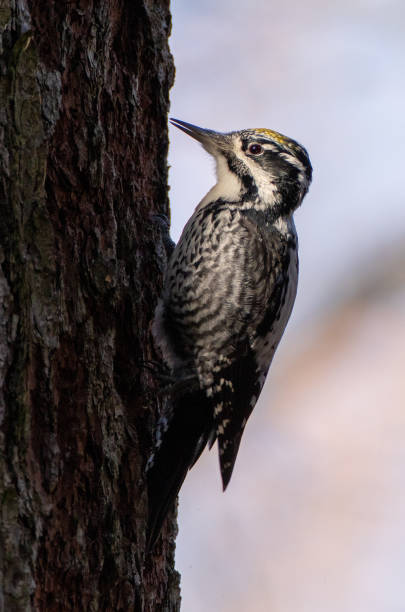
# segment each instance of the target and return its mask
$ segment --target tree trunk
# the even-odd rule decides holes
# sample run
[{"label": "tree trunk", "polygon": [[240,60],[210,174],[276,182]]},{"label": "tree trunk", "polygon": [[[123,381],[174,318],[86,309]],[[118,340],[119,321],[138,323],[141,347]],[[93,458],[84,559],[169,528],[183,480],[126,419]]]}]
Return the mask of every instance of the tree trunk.
[{"label": "tree trunk", "polygon": [[147,364],[153,357],[150,324],[162,281],[164,253],[159,227],[151,220],[152,213],[168,213],[166,156],[168,143],[166,116],[173,69],[167,41],[170,30],[169,0],[0,0],[0,379],[0,611],[179,610],[178,576],[174,569],[175,516],[168,522],[152,559],[144,556],[147,503],[144,469],[153,444],[153,428],[159,411],[156,380]]}]

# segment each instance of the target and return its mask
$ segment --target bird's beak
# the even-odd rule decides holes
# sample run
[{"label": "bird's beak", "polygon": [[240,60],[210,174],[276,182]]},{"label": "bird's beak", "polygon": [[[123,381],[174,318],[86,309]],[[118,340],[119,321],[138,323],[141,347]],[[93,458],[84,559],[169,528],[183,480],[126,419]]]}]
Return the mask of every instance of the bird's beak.
[{"label": "bird's beak", "polygon": [[218,150],[223,150],[229,138],[228,134],[224,134],[211,130],[202,128],[197,126],[174,118],[170,118],[170,123],[201,143],[206,150],[211,154],[218,152]]}]

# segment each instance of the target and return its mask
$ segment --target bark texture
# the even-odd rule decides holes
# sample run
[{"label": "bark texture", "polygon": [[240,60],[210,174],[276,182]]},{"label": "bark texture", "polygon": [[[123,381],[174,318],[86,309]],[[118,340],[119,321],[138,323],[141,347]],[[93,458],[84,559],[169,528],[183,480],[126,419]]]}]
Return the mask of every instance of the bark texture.
[{"label": "bark texture", "polygon": [[168,93],[174,74],[167,41],[170,29],[169,0],[0,0],[0,380],[0,611],[55,610],[179,610],[178,576],[174,569],[173,522],[169,522],[153,558],[145,560],[144,551],[147,508],[144,468],[152,446],[152,433],[158,409],[157,384],[144,363],[153,358],[150,324],[162,281],[164,254],[159,227],[151,221],[151,213],[167,212],[167,123]]}]

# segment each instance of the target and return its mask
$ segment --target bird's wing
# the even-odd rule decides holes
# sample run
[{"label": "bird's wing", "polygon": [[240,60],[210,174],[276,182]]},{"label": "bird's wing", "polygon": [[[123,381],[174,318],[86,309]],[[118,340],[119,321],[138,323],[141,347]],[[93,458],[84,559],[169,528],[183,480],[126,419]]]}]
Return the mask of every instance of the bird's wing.
[{"label": "bird's wing", "polygon": [[[250,215],[227,207],[223,204],[211,209],[204,219],[196,218],[202,240],[191,248],[187,240],[195,230],[192,219],[177,247],[169,272],[174,279],[167,298],[167,327],[179,354],[183,351],[184,359],[195,364],[201,387],[205,392],[214,420],[214,434],[218,441],[222,480],[225,489],[230,479],[244,428],[260,392],[266,371],[260,371],[252,346],[262,326],[264,334],[268,332],[282,305],[285,285],[286,265],[286,250],[285,243],[279,233]],[[199,454],[211,434],[207,430],[203,442],[198,449]]]},{"label": "bird's wing", "polygon": [[198,458],[206,444],[218,440],[221,473],[224,489],[229,483],[245,424],[260,393],[267,367],[258,363],[254,348],[260,335],[265,337],[271,330],[283,301],[287,260],[285,242],[279,234],[253,215],[230,210],[225,204],[218,203],[190,219],[172,256],[167,272],[163,299],[159,310],[157,330],[162,338],[166,360],[173,353],[181,364],[177,369],[174,361],[170,364],[180,380],[171,398],[172,414],[165,422],[164,432],[148,469],[148,496],[149,502],[148,547],[152,548],[167,513],[178,493],[188,470]]}]

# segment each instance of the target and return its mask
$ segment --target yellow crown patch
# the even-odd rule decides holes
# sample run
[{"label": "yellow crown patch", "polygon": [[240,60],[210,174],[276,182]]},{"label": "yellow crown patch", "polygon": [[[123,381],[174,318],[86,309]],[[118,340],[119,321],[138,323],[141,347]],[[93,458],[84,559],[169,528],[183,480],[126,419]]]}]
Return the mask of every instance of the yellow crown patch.
[{"label": "yellow crown patch", "polygon": [[290,145],[291,144],[291,140],[287,137],[275,131],[269,129],[263,128],[258,128],[254,130],[256,131],[255,132],[262,134],[271,138],[277,142],[284,145],[286,144]]}]

